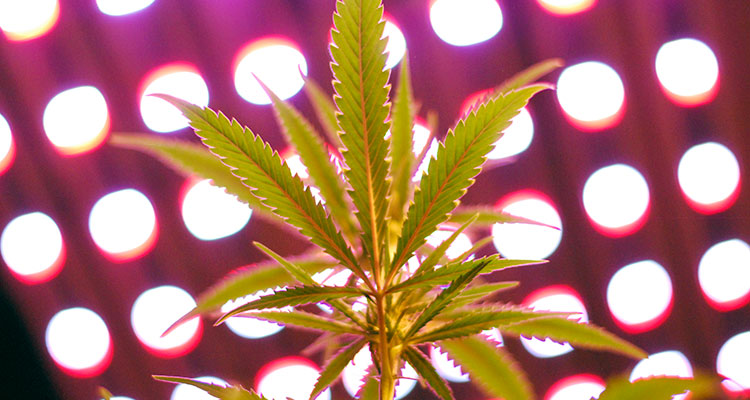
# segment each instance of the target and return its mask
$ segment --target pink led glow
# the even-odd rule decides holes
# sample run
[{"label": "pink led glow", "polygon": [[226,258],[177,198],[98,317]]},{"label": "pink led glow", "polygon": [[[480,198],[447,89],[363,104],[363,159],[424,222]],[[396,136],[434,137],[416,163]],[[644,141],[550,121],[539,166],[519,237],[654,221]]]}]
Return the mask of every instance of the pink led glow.
[{"label": "pink led glow", "polygon": [[562,238],[562,223],[558,212],[550,199],[543,193],[533,190],[522,190],[505,196],[496,203],[495,208],[511,215],[525,218],[545,224],[550,226],[526,224],[494,224],[492,228],[493,243],[500,254],[505,258],[526,259],[544,259],[552,255],[556,250]]},{"label": "pink led glow", "polygon": [[45,134],[57,152],[64,156],[72,156],[86,153],[92,151],[102,145],[109,133],[111,123],[107,103],[102,93],[96,88],[92,86],[81,86],[62,91],[53,97],[46,106],[43,115],[43,125]]},{"label": "pink led glow", "polygon": [[683,38],[668,42],[662,45],[657,53],[655,63],[656,74],[663,92],[672,102],[685,107],[692,107],[707,103],[714,99],[718,91],[719,85],[719,68],[717,59],[711,48],[701,41],[690,38]]},{"label": "pink led glow", "polygon": [[304,85],[303,76],[307,75],[307,64],[304,56],[297,45],[285,37],[272,36],[250,42],[240,49],[236,55],[233,64],[235,88],[239,95],[249,103],[261,105],[270,104],[271,100],[260,85],[257,80],[261,81],[282,100],[294,96]]},{"label": "pink led glow", "polygon": [[597,131],[612,127],[618,124],[624,115],[625,105],[625,90],[621,79],[617,72],[609,66],[600,62],[591,61],[565,67],[558,80],[556,94],[564,116],[572,125],[583,131]]},{"label": "pink led glow", "polygon": [[454,46],[467,46],[477,44],[488,40],[496,36],[503,26],[503,16],[500,6],[496,0],[431,0],[429,17],[432,28],[438,37],[445,42]]},{"label": "pink led glow", "polygon": [[545,10],[554,15],[563,16],[571,15],[581,13],[589,10],[596,4],[597,0],[537,0],[537,3]]},{"label": "pink led glow", "polygon": [[615,164],[601,168],[593,173],[585,182],[582,192],[582,203],[588,217],[594,228],[601,234],[611,237],[619,237],[626,236],[635,232],[643,226],[648,218],[650,207],[650,196],[648,184],[642,174],[633,167],[623,164]]},{"label": "pink led glow", "polygon": [[182,289],[174,286],[166,285],[153,288],[145,291],[136,299],[131,310],[131,325],[136,336],[146,350],[159,357],[168,358],[178,357],[186,354],[193,350],[200,341],[202,334],[202,324],[199,317],[192,318],[179,326],[166,335],[162,336],[165,331],[176,321],[194,308],[196,303],[192,296]]},{"label": "pink led glow", "polygon": [[745,331],[734,336],[727,340],[722,346],[719,351],[716,362],[717,368],[716,370],[719,375],[726,377],[722,384],[725,390],[730,394],[739,398],[748,398],[745,396],[750,396],[750,367],[749,363],[750,357],[750,331]]},{"label": "pink led glow", "polygon": [[27,284],[39,284],[50,280],[59,274],[64,264],[66,254],[64,241],[58,226],[52,218],[42,212],[34,212],[19,216],[10,221],[0,236],[0,253],[9,270],[18,280]]},{"label": "pink led glow", "polygon": [[77,307],[63,310],[54,315],[48,324],[45,334],[45,341],[48,352],[57,365],[69,375],[80,378],[92,377],[100,374],[109,366],[113,354],[111,339],[107,326],[98,314],[86,308]]},{"label": "pink led glow", "polygon": [[137,259],[151,250],[155,244],[158,234],[156,215],[152,204],[148,198],[140,192],[134,189],[123,189],[106,195],[99,199],[93,206],[89,216],[89,230],[93,240],[105,256],[113,262],[123,262]]},{"label": "pink led glow", "polygon": [[2,114],[0,114],[0,176],[9,169],[15,157],[15,144],[10,126]]},{"label": "pink led glow", "polygon": [[[255,385],[257,392],[270,400],[285,400],[289,398],[293,400],[308,400],[320,373],[319,367],[311,361],[301,357],[291,356],[275,360],[262,367],[256,376]],[[331,400],[330,389],[328,389],[315,398],[317,400]]]},{"label": "pink led glow", "polygon": [[685,199],[692,208],[703,214],[714,214],[725,210],[732,206],[739,196],[741,184],[741,173],[739,164],[733,152],[724,145],[714,142],[707,142],[693,146],[687,150],[680,160],[677,171],[678,181],[682,192]]},{"label": "pink led glow", "polygon": [[[568,286],[562,285],[554,285],[536,290],[527,296],[521,304],[538,311],[567,312],[576,313],[567,318],[584,323],[588,323],[588,315],[584,304],[579,294],[573,289]],[[545,358],[556,357],[568,353],[574,349],[569,343],[559,343],[549,339],[541,340],[537,338],[527,338],[521,337],[521,344],[534,356],[540,358]]]},{"label": "pink led glow", "polygon": [[207,85],[195,65],[183,62],[173,62],[159,67],[149,72],[142,81],[139,88],[140,100],[140,110],[141,116],[146,126],[153,131],[160,133],[168,133],[180,130],[188,126],[188,121],[177,108],[166,101],[151,95],[156,94],[167,94],[202,107],[208,106],[209,96]]},{"label": "pink led glow", "polygon": [[652,260],[646,260],[627,265],[618,270],[612,277],[607,288],[607,303],[617,325],[626,332],[633,334],[649,331],[659,326],[669,316],[673,302],[673,294],[671,278],[665,269],[659,264]]},{"label": "pink led glow", "polygon": [[0,30],[2,30],[8,40],[17,42],[28,41],[43,36],[52,30],[55,26],[59,18],[60,10],[59,0],[24,0],[22,1],[0,1]]},{"label": "pink led glow", "polygon": [[741,239],[730,239],[711,246],[703,255],[698,265],[698,279],[704,297],[711,306],[720,311],[728,311],[740,308],[750,302],[750,246]]},{"label": "pink led glow", "polygon": [[589,374],[580,374],[561,379],[552,385],[545,395],[544,400],[584,400],[597,399],[601,393],[605,388],[605,383],[600,377]]}]

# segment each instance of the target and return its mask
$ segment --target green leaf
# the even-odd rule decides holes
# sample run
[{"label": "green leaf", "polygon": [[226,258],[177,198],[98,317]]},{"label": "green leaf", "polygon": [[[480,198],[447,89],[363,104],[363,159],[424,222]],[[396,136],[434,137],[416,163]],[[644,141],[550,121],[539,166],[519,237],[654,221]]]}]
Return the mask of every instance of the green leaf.
[{"label": "green leaf", "polygon": [[[330,332],[340,334],[357,334],[361,335],[362,331],[358,330],[355,326],[339,321],[322,316],[298,310],[290,311],[259,311],[250,313],[247,317],[259,319],[282,324],[295,326],[301,328]],[[236,317],[243,317],[243,314]]]},{"label": "green leaf", "polygon": [[378,382],[374,376],[365,377],[366,380],[363,386],[361,387],[357,397],[360,400],[379,400],[379,386]]},{"label": "green leaf", "polygon": [[220,324],[229,318],[240,313],[253,310],[261,310],[271,308],[277,308],[315,303],[334,299],[358,296],[363,295],[363,291],[355,288],[345,287],[319,286],[304,286],[292,287],[280,290],[270,295],[260,297],[259,299],[245,304],[227,313],[218,320],[216,324]]},{"label": "green leaf", "polygon": [[495,90],[500,93],[519,88],[533,83],[543,76],[564,65],[563,59],[553,58],[539,62],[516,74],[498,86]]},{"label": "green leaf", "polygon": [[278,153],[274,152],[269,145],[247,128],[242,127],[236,120],[230,121],[227,117],[208,108],[201,108],[171,96],[159,95],[182,111],[189,120],[196,133],[215,155],[221,158],[223,163],[231,168],[233,174],[241,178],[245,185],[283,220],[296,227],[315,244],[349,268],[360,277],[366,278],[351,250],[326,213],[324,207],[316,202],[310,191],[297,176],[292,175],[287,165],[282,163]]},{"label": "green leaf", "polygon": [[458,122],[454,130],[449,131],[444,143],[439,146],[436,159],[429,164],[427,175],[423,176],[410,207],[397,244],[397,249],[391,265],[391,274],[408,260],[416,249],[423,245],[426,237],[434,231],[438,225],[446,220],[470,185],[474,182],[474,178],[480,171],[486,156],[492,149],[504,130],[510,125],[510,121],[527,103],[534,94],[549,87],[545,85],[536,85],[517,90],[487,101]]},{"label": "green leaf", "polygon": [[[276,261],[269,261],[246,267],[241,268],[231,272],[216,284],[199,295],[197,301],[197,306],[170,326],[163,335],[167,334],[183,323],[199,315],[204,315],[215,312],[228,302],[267,289],[293,284],[296,280],[284,268],[278,265]],[[290,259],[294,264],[308,274],[311,274],[322,271],[335,265],[335,261],[329,258],[315,255],[306,255]]]},{"label": "green leaf", "polygon": [[261,243],[257,242],[253,242],[254,245],[263,252],[278,263],[287,273],[295,278],[301,284],[313,286],[317,284],[312,277],[312,275],[302,268],[287,260],[270,249]]},{"label": "green leaf", "polygon": [[344,189],[341,179],[330,160],[325,144],[311,125],[295,108],[281,99],[262,82],[258,79],[259,83],[272,100],[278,121],[286,138],[294,147],[308,171],[310,176],[318,187],[327,207],[336,221],[338,221],[342,229],[348,237],[354,237],[356,230],[352,221],[349,208],[344,199]]},{"label": "green leaf", "polygon": [[523,266],[536,265],[546,263],[546,261],[499,259],[497,255],[495,255],[465,262],[452,263],[439,268],[416,275],[402,282],[391,287],[387,293],[392,293],[415,287],[423,287],[427,288],[446,284],[470,270],[474,268],[475,266],[486,262],[485,267],[479,274],[485,274],[493,272],[500,269]]},{"label": "green leaf", "polygon": [[413,347],[410,346],[406,348],[403,354],[404,358],[426,382],[431,390],[439,397],[444,400],[453,400],[454,398],[451,390],[447,383],[437,372],[430,362],[420,351]]},{"label": "green leaf", "polygon": [[329,361],[322,371],[310,395],[310,400],[314,399],[327,388],[337,380],[342,373],[343,370],[354,357],[364,346],[368,342],[364,339],[359,339],[339,352],[334,358]]},{"label": "green leaf", "polygon": [[459,363],[464,370],[468,372],[473,382],[483,389],[489,396],[511,400],[526,400],[534,398],[533,391],[531,386],[523,371],[507,352],[502,347],[497,347],[478,337],[469,337],[460,339],[441,342],[440,347],[449,353],[452,359]]},{"label": "green leaf", "polygon": [[418,268],[414,273],[414,275],[419,275],[427,271],[432,271],[434,268],[445,254],[448,249],[459,236],[466,229],[478,218],[475,216],[466,221],[457,229],[451,234],[451,236],[444,240],[424,259]]},{"label": "green leaf", "polygon": [[185,177],[199,176],[205,179],[211,179],[214,185],[225,188],[227,193],[237,196],[239,200],[249,205],[257,216],[286,227],[287,225],[280,222],[270,209],[265,205],[235,176],[231,172],[229,168],[225,165],[203,145],[188,142],[162,138],[144,134],[127,134],[117,133],[110,136],[109,143],[115,146],[140,151],[151,155]]},{"label": "green leaf", "polygon": [[193,379],[181,377],[157,375],[153,375],[153,378],[157,380],[177,384],[186,384],[200,389],[204,391],[208,394],[223,400],[268,400],[251,390],[248,390],[241,386],[223,386],[214,384],[206,383]]},{"label": "green leaf", "polygon": [[452,281],[450,286],[442,291],[424,310],[417,318],[404,336],[404,340],[408,340],[413,336],[426,324],[432,320],[437,315],[476,277],[486,266],[491,261],[485,260],[476,265],[469,271]]},{"label": "green leaf", "polygon": [[350,195],[357,210],[356,215],[362,231],[362,245],[371,262],[375,278],[378,280],[383,241],[387,232],[385,217],[388,205],[386,198],[389,188],[388,172],[390,167],[387,159],[388,145],[385,135],[388,129],[388,119],[390,108],[388,97],[389,85],[389,71],[385,70],[386,56],[384,52],[387,40],[383,36],[385,23],[382,18],[383,10],[380,0],[355,0],[344,2],[340,0],[336,4],[336,11],[333,16],[334,27],[331,32],[332,42],[330,49],[332,60],[331,66],[334,77],[333,85],[335,93],[334,100],[340,112],[337,116],[341,140],[345,147],[342,153],[348,169],[344,171],[352,188]]},{"label": "green leaf", "polygon": [[322,88],[316,84],[313,80],[303,77],[305,83],[303,87],[311,102],[324,131],[330,142],[337,150],[343,147],[338,132],[338,124],[335,113],[336,109],[332,99],[333,97],[324,92]]},{"label": "green leaf", "polygon": [[493,295],[501,291],[517,287],[520,283],[516,281],[510,281],[508,282],[504,282],[488,283],[476,286],[471,286],[467,288],[459,295],[455,298],[451,304],[451,307],[458,307],[470,304]]},{"label": "green leaf", "polygon": [[664,377],[663,376],[641,379],[631,383],[624,375],[609,380],[605,390],[599,395],[599,400],[639,400],[643,399],[654,400],[671,400],[673,395],[691,391],[690,398],[695,400],[719,396],[721,391],[718,378],[702,375],[698,375],[694,378]]},{"label": "green leaf", "polygon": [[547,338],[560,342],[568,342],[572,345],[597,350],[604,350],[620,354],[637,359],[647,358],[647,353],[630,343],[600,328],[589,323],[579,323],[573,320],[557,318],[533,320],[501,328],[501,331],[528,337],[535,337],[543,340]]},{"label": "green leaf", "polygon": [[[401,221],[404,215],[405,207],[411,196],[412,163],[415,161],[412,152],[413,128],[415,115],[418,110],[412,93],[412,87],[408,59],[408,54],[405,54],[400,65],[399,82],[393,104],[391,119],[391,140],[390,157],[392,161],[397,163],[398,167],[392,170],[392,182],[389,209],[389,216],[397,221]],[[426,147],[430,147],[428,142]]]},{"label": "green leaf", "polygon": [[410,339],[410,343],[415,344],[428,343],[473,335],[492,328],[499,328],[530,320],[559,317],[559,314],[546,314],[515,306],[502,305],[500,306],[484,306],[465,310],[449,322],[434,326],[427,331],[417,335]]},{"label": "green leaf", "polygon": [[503,224],[508,223],[532,224],[551,228],[557,230],[561,228],[539,222],[526,218],[513,215],[499,211],[487,206],[474,206],[472,207],[464,207],[454,213],[449,218],[449,223],[456,223],[460,224],[465,222],[475,215],[477,216],[474,226],[490,226],[499,223]]},{"label": "green leaf", "polygon": [[493,236],[489,236],[478,240],[473,244],[471,248],[468,249],[463,253],[454,259],[454,261],[461,262],[468,260],[471,256],[485,246],[493,241]]}]

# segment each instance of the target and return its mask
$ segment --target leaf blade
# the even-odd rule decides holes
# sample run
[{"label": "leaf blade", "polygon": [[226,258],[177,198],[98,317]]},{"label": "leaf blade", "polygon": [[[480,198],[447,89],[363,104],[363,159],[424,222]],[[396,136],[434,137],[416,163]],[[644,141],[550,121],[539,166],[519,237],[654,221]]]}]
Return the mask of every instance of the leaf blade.
[{"label": "leaf blade", "polygon": [[364,339],[359,339],[341,351],[332,359],[328,363],[321,372],[318,379],[315,384],[309,398],[310,400],[314,399],[327,388],[336,381],[336,380],[341,374],[343,370],[348,364],[364,346],[368,342]]},{"label": "leaf blade", "polygon": [[330,332],[338,334],[350,334],[361,335],[362,331],[358,330],[355,326],[333,319],[299,310],[293,310],[291,311],[259,311],[253,312],[247,317],[254,318],[287,325],[293,325],[299,328]]},{"label": "leaf blade", "polygon": [[404,208],[411,196],[411,173],[414,160],[412,153],[412,131],[417,108],[414,100],[407,52],[401,61],[398,86],[393,104],[391,119],[391,129],[390,158],[398,162],[398,168],[393,168],[389,208],[388,212],[390,217],[397,221],[401,221],[404,214]]},{"label": "leaf blade", "polygon": [[534,398],[531,386],[523,371],[506,351],[487,342],[477,337],[470,337],[442,342],[439,345],[470,374],[472,380],[478,384],[485,392],[491,396],[508,400],[529,400]]},{"label": "leaf blade", "polygon": [[153,378],[160,381],[177,384],[184,384],[192,386],[202,390],[212,396],[217,397],[223,400],[269,400],[251,390],[248,390],[241,386],[224,386],[202,382],[195,379],[173,376],[153,375]]},{"label": "leaf blade", "polygon": [[617,377],[609,380],[605,390],[599,396],[599,400],[638,400],[642,399],[659,400],[671,400],[673,395],[675,395],[690,391],[692,399],[712,398],[720,393],[719,379],[699,374],[695,378],[665,377],[654,377],[641,379],[631,383],[625,376]]},{"label": "leaf blade", "polygon": [[446,381],[440,376],[432,365],[420,351],[410,345],[405,350],[403,354],[404,358],[417,372],[422,378],[424,378],[430,389],[439,397],[444,400],[452,400],[454,399],[452,391]]}]

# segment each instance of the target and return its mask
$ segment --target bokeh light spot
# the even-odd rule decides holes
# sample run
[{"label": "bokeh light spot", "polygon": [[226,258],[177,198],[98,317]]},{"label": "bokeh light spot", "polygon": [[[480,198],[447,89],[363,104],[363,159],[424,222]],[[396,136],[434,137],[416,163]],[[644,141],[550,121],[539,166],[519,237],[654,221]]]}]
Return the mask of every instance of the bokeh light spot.
[{"label": "bokeh light spot", "polygon": [[10,221],[3,231],[0,237],[0,253],[9,269],[17,279],[28,284],[34,284],[48,281],[57,275],[62,268],[65,258],[65,248],[61,232],[53,219],[41,212],[34,212],[19,216]]},{"label": "bokeh light spot", "polygon": [[[583,323],[588,323],[588,314],[579,294],[570,287],[562,285],[555,285],[536,290],[527,296],[521,304],[538,311],[567,312],[576,313],[567,318],[573,320]],[[541,340],[537,338],[527,338],[521,337],[521,343],[528,352],[538,358],[547,358],[556,357],[570,352],[574,348],[568,343],[559,343],[549,339]]]},{"label": "bokeh light spot", "polygon": [[[648,358],[639,361],[632,371],[629,378],[631,382],[641,379],[659,376],[665,376],[687,378],[693,378],[693,373],[692,366],[684,354],[678,351],[672,350],[670,351],[665,351],[649,355]],[[672,396],[672,400],[681,400],[687,398],[687,394],[679,394]]]},{"label": "bokeh light spot", "polygon": [[400,62],[404,55],[406,50],[406,41],[404,35],[391,17],[387,16],[385,18],[384,37],[388,38],[388,42],[385,51],[388,55],[385,68],[390,69],[396,66]]},{"label": "bokeh light spot", "polygon": [[545,226],[526,224],[495,224],[492,228],[493,243],[500,254],[505,258],[518,259],[545,259],[554,253],[562,239],[562,222],[556,209],[545,195],[535,191],[524,190],[507,195],[499,201],[495,207],[505,213],[539,222],[550,226]]},{"label": "bokeh light spot", "polygon": [[0,113],[0,175],[1,175],[10,168],[15,156],[15,144],[10,126],[4,116]]},{"label": "bokeh light spot", "polygon": [[430,346],[430,359],[433,366],[441,377],[451,382],[468,382],[470,379],[468,373],[464,373],[461,367],[456,364],[454,360],[450,359],[448,354],[441,349],[440,347]]},{"label": "bokeh light spot", "polygon": [[[289,398],[293,400],[305,400],[309,399],[310,395],[319,376],[320,370],[314,363],[304,358],[298,357],[286,357],[271,362],[262,367],[256,377],[256,385],[257,392],[270,400],[285,400]],[[330,389],[327,389],[315,398],[317,400],[331,400]]]},{"label": "bokeh light spot", "polygon": [[594,375],[586,374],[580,374],[562,379],[551,386],[544,398],[546,400],[583,400],[598,399],[600,394],[605,390],[605,382],[600,378]]},{"label": "bokeh light spot", "polygon": [[492,38],[501,30],[503,23],[503,16],[500,6],[496,0],[433,0],[430,10],[430,21],[433,29],[439,38],[449,44],[456,46],[467,46],[483,42]]},{"label": "bokeh light spot", "polygon": [[46,347],[51,357],[62,370],[73,376],[85,378],[98,375],[106,369],[112,359],[112,345],[109,332],[105,323],[99,315],[86,308],[77,307],[63,310],[54,315],[48,324],[45,335]]},{"label": "bokeh light spot", "polygon": [[110,260],[117,262],[127,261],[140,257],[152,248],[157,236],[157,225],[155,211],[149,199],[140,192],[134,189],[123,189],[106,195],[99,199],[93,206],[89,216],[89,231],[95,243]]},{"label": "bokeh light spot", "polygon": [[[283,325],[246,316],[234,316],[226,320],[224,324],[234,333],[241,337],[251,339],[257,339],[273,335],[281,331],[284,327]],[[231,311],[251,301],[257,300],[262,296],[270,295],[274,293],[273,289],[268,289],[234,300],[230,300],[221,307],[221,311],[224,313]]]},{"label": "bokeh light spot", "polygon": [[741,178],[739,164],[733,152],[723,145],[713,142],[708,142],[691,147],[682,157],[678,166],[678,180],[683,194],[691,207],[704,214],[711,214],[726,210],[733,204],[739,195]]},{"label": "bokeh light spot", "polygon": [[52,98],[47,105],[43,114],[43,124],[46,135],[57,151],[63,155],[69,156],[88,152],[100,146],[109,133],[110,121],[108,108],[105,98],[99,90],[92,86],[82,86],[63,91]]},{"label": "bokeh light spot", "polygon": [[[449,259],[453,260],[467,251],[470,250],[473,245],[471,240],[467,234],[462,232],[457,236],[455,240],[448,248],[445,253],[445,256]],[[436,248],[447,239],[454,234],[455,230],[448,226],[442,226],[441,228],[435,231],[426,238],[426,244],[431,247]]]},{"label": "bokeh light spot", "polygon": [[582,197],[583,206],[594,227],[602,234],[612,237],[619,237],[628,235],[638,230],[646,222],[650,205],[650,198],[648,185],[642,174],[632,167],[622,164],[616,164],[599,169],[588,178],[583,188]]},{"label": "bokeh light spot", "polygon": [[655,63],[655,70],[662,89],[669,99],[679,105],[686,106],[695,106],[711,101],[718,90],[719,70],[717,58],[711,48],[701,41],[690,38],[684,38],[664,43],[657,52]]},{"label": "bokeh light spot", "polygon": [[558,80],[556,94],[560,105],[568,121],[576,127],[585,131],[595,131],[611,127],[618,124],[624,112],[625,94],[623,83],[616,71],[609,66],[600,62],[591,61],[565,67]]},{"label": "bokeh light spot", "polygon": [[511,120],[512,124],[504,131],[503,135],[499,140],[495,142],[495,148],[486,156],[490,160],[502,160],[509,159],[525,151],[530,145],[533,139],[534,131],[534,124],[531,116],[526,108],[522,108],[519,114]]},{"label": "bokeh light spot", "polygon": [[155,0],[129,0],[125,1],[121,0],[96,0],[97,6],[102,13],[112,16],[120,16],[134,13],[143,9],[151,5]]},{"label": "bokeh light spot", "polygon": [[[372,360],[368,345],[365,345],[349,363],[344,369],[342,375],[342,381],[347,392],[354,398],[364,383],[364,378],[369,371],[372,364]],[[397,380],[395,392],[394,400],[399,400],[405,397],[415,388],[418,375],[414,369],[407,362],[401,370],[401,374],[402,378]]]},{"label": "bokeh light spot", "polygon": [[537,1],[541,7],[552,14],[562,16],[571,15],[583,12],[589,10],[596,4],[597,0],[537,0]]},{"label": "bokeh light spot", "polygon": [[256,77],[281,99],[287,99],[295,95],[304,85],[303,76],[307,76],[307,64],[304,56],[296,45],[287,39],[276,37],[271,37],[254,41],[246,45],[237,53],[234,63],[234,79],[235,87],[239,95],[248,102],[259,105],[270,104],[271,100],[257,81]]},{"label": "bokeh light spot", "polygon": [[727,311],[736,309],[745,305],[750,301],[750,246],[745,242],[739,239],[732,239],[715,244],[706,251],[699,262],[698,271],[699,283],[704,296],[708,301],[710,305],[720,311]]},{"label": "bokeh light spot", "polygon": [[673,300],[673,292],[671,278],[665,269],[659,264],[652,260],[646,260],[627,265],[619,269],[612,277],[607,288],[607,303],[616,323],[625,331],[631,333],[638,333],[647,331],[655,328],[664,321],[670,312]]},{"label": "bokeh light spot", "polygon": [[58,0],[5,0],[0,2],[0,29],[10,41],[27,41],[42,36],[51,30],[55,25],[59,18],[60,8]]},{"label": "bokeh light spot", "polygon": [[[210,395],[203,390],[188,384],[178,384],[174,389],[170,397],[170,400],[214,400],[217,398]],[[227,387],[228,386],[227,382],[217,377],[209,376],[201,376],[193,379],[201,382],[211,384]]]},{"label": "bokeh light spot", "polygon": [[717,358],[717,373],[727,378],[731,382],[725,382],[724,386],[728,391],[736,393],[742,392],[746,395],[750,394],[750,331],[737,334],[725,342],[720,349]]},{"label": "bokeh light spot", "polygon": [[145,124],[150,130],[160,133],[167,133],[177,131],[188,126],[188,121],[178,109],[165,100],[151,95],[156,94],[166,94],[183,100],[201,107],[208,107],[209,99],[208,88],[202,76],[195,66],[185,63],[172,63],[157,68],[148,73],[140,85],[140,113]]},{"label": "bokeh light spot", "polygon": [[238,232],[248,224],[252,214],[252,209],[238,200],[236,196],[227,193],[224,188],[214,186],[209,179],[196,181],[191,179],[186,182],[187,189],[182,199],[181,211],[183,220],[188,230],[197,238],[203,240],[214,240],[230,236]]},{"label": "bokeh light spot", "polygon": [[185,322],[163,337],[162,335],[171,325],[194,308],[196,303],[192,296],[182,289],[174,286],[160,286],[144,291],[134,302],[131,312],[131,325],[138,339],[147,350],[158,356],[167,358],[178,357],[188,353],[197,345],[200,340],[202,332],[201,318],[195,317]]}]

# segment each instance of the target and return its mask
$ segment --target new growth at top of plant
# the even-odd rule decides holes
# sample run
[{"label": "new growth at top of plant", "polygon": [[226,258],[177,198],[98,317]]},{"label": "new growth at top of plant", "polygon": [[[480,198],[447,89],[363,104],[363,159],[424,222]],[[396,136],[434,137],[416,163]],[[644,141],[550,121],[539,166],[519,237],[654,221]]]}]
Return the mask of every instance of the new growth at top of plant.
[{"label": "new growth at top of plant", "polygon": [[[459,207],[460,200],[481,170],[486,157],[514,117],[535,94],[551,86],[532,82],[561,65],[556,59],[537,64],[497,88],[449,129],[418,183],[411,181],[424,153],[415,159],[412,153],[412,129],[417,111],[406,56],[401,64],[393,103],[390,99],[390,72],[386,67],[383,9],[380,0],[337,0],[331,44],[334,102],[310,80],[305,86],[330,143],[340,151],[343,175],[332,162],[322,138],[298,111],[266,88],[283,132],[309,170],[309,180],[292,174],[277,152],[256,133],[221,114],[165,95],[160,96],[182,110],[204,146],[143,136],[115,136],[114,144],[149,152],[185,173],[209,178],[252,207],[258,217],[293,227],[315,246],[298,257],[284,258],[263,244],[255,244],[271,261],[229,276],[199,297],[197,307],[173,326],[200,315],[216,315],[224,303],[264,289],[286,287],[221,315],[216,324],[237,316],[246,316],[322,332],[315,345],[328,357],[309,398],[313,399],[336,381],[344,368],[361,349],[368,347],[374,363],[359,395],[364,399],[393,399],[395,383],[405,362],[409,363],[439,399],[453,399],[451,388],[436,371],[423,351],[437,343],[470,374],[472,381],[490,396],[510,400],[535,398],[530,382],[508,352],[479,334],[492,327],[507,335],[555,339],[583,348],[606,350],[637,358],[646,357],[642,350],[593,325],[579,323],[564,313],[544,313],[493,300],[497,292],[516,286],[517,282],[491,282],[481,277],[503,269],[541,263],[533,260],[507,260],[494,255],[474,259],[470,256],[489,241],[481,240],[466,253],[450,260],[445,252],[462,232],[497,223],[530,222],[494,211],[490,206]],[[161,380],[195,385],[222,399],[259,399],[263,396],[239,386],[221,387],[184,378],[160,376]],[[351,273],[345,285],[333,286],[315,281],[313,274],[328,269]],[[426,238],[446,222],[459,226],[451,236],[434,249],[425,245]],[[683,380],[665,380],[661,385],[672,385],[673,393],[698,388]],[[304,306],[326,302],[332,313]],[[311,190],[314,184],[324,201],[318,201]],[[408,260],[416,260],[417,268],[407,269]]]}]

